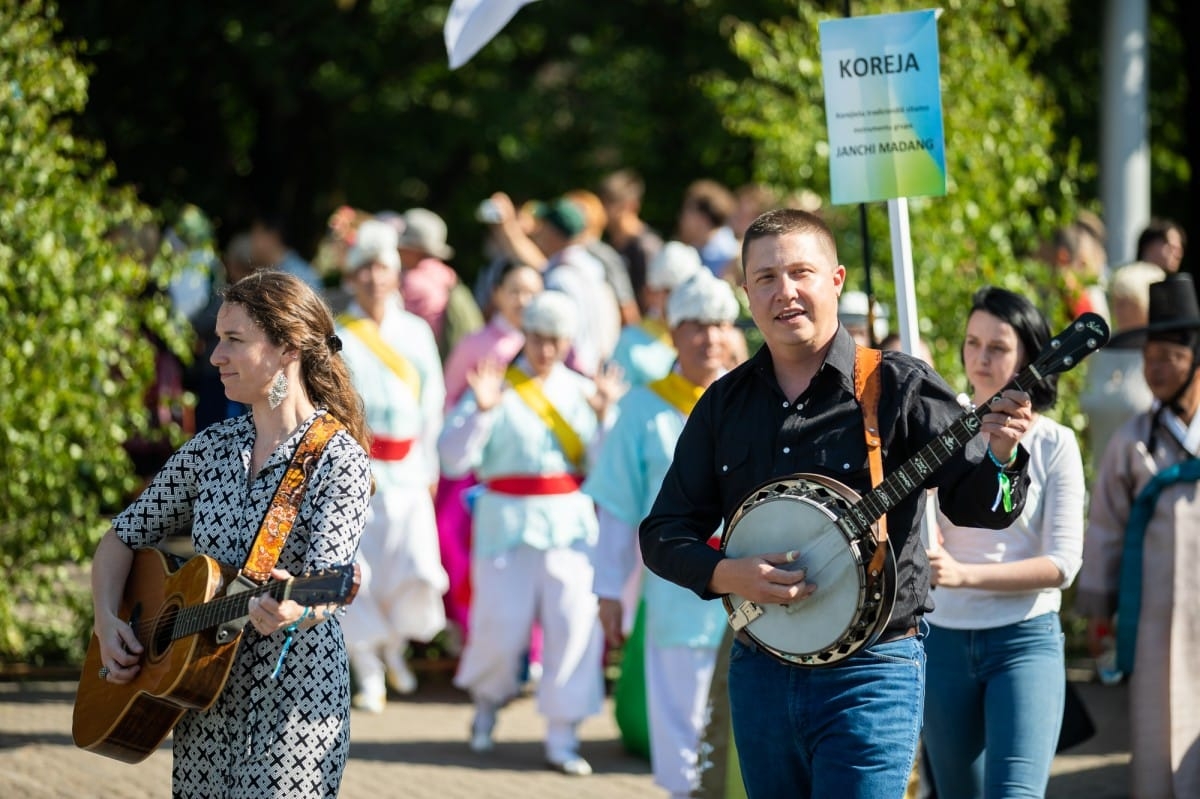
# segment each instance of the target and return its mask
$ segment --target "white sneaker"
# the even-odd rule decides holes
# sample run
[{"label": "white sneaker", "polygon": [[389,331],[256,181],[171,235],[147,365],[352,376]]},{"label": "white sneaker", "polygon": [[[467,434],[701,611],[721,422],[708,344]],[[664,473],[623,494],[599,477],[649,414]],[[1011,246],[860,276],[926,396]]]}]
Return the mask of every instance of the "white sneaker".
[{"label": "white sneaker", "polygon": [[368,692],[361,692],[354,695],[352,699],[352,707],[376,715],[383,713],[386,703],[386,695],[382,693]]},{"label": "white sneaker", "polygon": [[494,748],[493,733],[497,718],[497,710],[491,707],[477,704],[475,715],[472,722],[469,746],[472,751],[478,753],[490,751]]},{"label": "white sneaker", "polygon": [[561,757],[547,757],[547,763],[550,768],[569,776],[587,776],[592,774],[593,770],[588,761],[574,752]]},{"label": "white sneaker", "polygon": [[387,687],[398,694],[407,695],[414,693],[417,688],[417,679],[405,659],[402,648],[389,648],[384,649],[383,658],[385,666],[385,677]]}]

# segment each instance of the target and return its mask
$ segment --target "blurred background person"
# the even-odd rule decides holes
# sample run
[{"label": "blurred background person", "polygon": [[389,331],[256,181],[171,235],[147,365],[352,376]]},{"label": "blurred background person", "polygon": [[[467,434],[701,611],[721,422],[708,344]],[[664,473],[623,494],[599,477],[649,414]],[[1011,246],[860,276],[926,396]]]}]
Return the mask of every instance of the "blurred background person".
[{"label": "blurred background person", "polygon": [[1200,380],[1196,379],[1200,358],[1200,311],[1191,274],[1174,272],[1149,288],[1148,325],[1117,336],[1117,344],[1141,343],[1145,379],[1156,401],[1151,409],[1132,418],[1115,432],[1104,452],[1091,496],[1083,562],[1074,609],[1088,619],[1089,649],[1099,657],[1115,638],[1117,669],[1129,678],[1132,796],[1177,799],[1200,796],[1200,681],[1195,664],[1200,663],[1200,632],[1195,608],[1200,607],[1200,502]]},{"label": "blurred background person", "polygon": [[598,195],[603,203],[607,218],[604,237],[618,252],[625,261],[631,285],[639,304],[639,308],[644,314],[646,306],[642,293],[646,280],[648,265],[663,244],[662,238],[640,217],[645,185],[641,177],[634,170],[622,169],[605,176],[598,189]]},{"label": "blurred background person", "polygon": [[729,221],[735,210],[736,202],[732,193],[724,186],[714,180],[702,179],[690,184],[685,192],[677,222],[677,239],[696,248],[705,267],[715,276],[722,277],[728,262],[739,254],[739,243],[729,225]]},{"label": "blurred background person", "polygon": [[461,282],[457,273],[447,262],[454,256],[454,250],[447,242],[447,226],[441,217],[428,209],[415,208],[407,210],[400,219],[399,251],[401,263],[401,293],[405,309],[425,320],[433,332],[439,354],[443,360],[462,337],[481,328],[484,322],[481,311],[469,289]]},{"label": "blurred background person", "polygon": [[1137,260],[1156,264],[1170,274],[1179,271],[1186,248],[1186,233],[1180,225],[1172,220],[1155,218],[1143,230],[1138,238],[1136,256]]},{"label": "blurred background person", "polygon": [[[640,577],[644,603],[644,673],[633,677],[643,688],[641,725],[649,724],[651,757],[655,781],[674,799],[688,798],[699,784],[698,745],[706,719],[707,700],[718,648],[725,629],[724,608],[643,569],[637,540],[639,523],[649,512],[673,455],[676,440],[688,415],[703,391],[727,370],[729,334],[739,309],[731,287],[705,270],[671,292],[666,304],[666,318],[678,358],[669,374],[625,395],[616,407],[616,420],[582,489],[596,502],[599,516],[599,539],[595,559],[595,592],[599,598],[599,616],[608,644],[616,649],[624,645],[632,609],[622,607],[622,596],[631,579]],[[622,671],[643,667],[637,658],[621,658]]]},{"label": "blurred background person", "polygon": [[256,268],[270,268],[286,272],[302,279],[318,293],[322,293],[322,283],[315,269],[290,246],[285,238],[285,222],[280,215],[260,214],[253,221],[250,229],[252,257]]},{"label": "blurred background person", "polygon": [[888,336],[889,327],[887,308],[876,300],[872,309],[866,293],[859,291],[851,290],[842,292],[838,305],[838,318],[859,346],[876,347]]},{"label": "blurred background person", "polygon": [[647,307],[640,322],[624,326],[610,360],[620,367],[627,382],[632,386],[643,385],[667,375],[675,361],[676,353],[666,319],[665,309],[670,293],[704,269],[696,249],[681,242],[672,241],[663,246],[650,263],[643,295]]},{"label": "blurred background person", "polygon": [[[938,513],[942,545],[928,550],[932,584],[938,587],[934,611],[926,616],[929,623],[924,742],[938,796],[962,799],[1007,796],[1044,797],[1057,744],[1065,699],[1065,667],[1062,628],[1059,617],[1062,590],[1071,584],[1080,565],[1083,541],[1084,471],[1075,432],[1043,415],[1057,400],[1057,376],[1051,376],[1029,389],[1035,416],[1020,444],[1029,451],[1027,498],[1019,521],[1002,530],[961,527]],[[1024,296],[988,286],[974,295],[962,348],[962,361],[976,406],[985,403],[1003,388],[1042,351],[1051,338],[1046,318]]]},{"label": "blurred background person", "polygon": [[[497,274],[490,301],[495,310],[490,321],[481,329],[464,337],[452,351],[445,365],[446,398],[445,410],[448,414],[469,388],[468,376],[487,361],[508,365],[518,356],[524,344],[521,322],[524,310],[543,287],[541,273],[533,267],[509,260]],[[435,503],[441,557],[449,582],[445,603],[451,649],[457,655],[469,635],[471,518],[467,503],[468,491],[477,484],[473,473],[469,472],[459,477],[440,476]]]},{"label": "blurred background person", "polygon": [[1159,266],[1146,262],[1135,262],[1116,269],[1108,282],[1114,340],[1090,357],[1086,365],[1083,391],[1080,397],[1080,407],[1087,417],[1086,433],[1094,473],[1109,441],[1116,430],[1136,414],[1149,410],[1153,401],[1153,395],[1143,376],[1143,360],[1141,347],[1135,342],[1123,341],[1115,337],[1124,332],[1144,327],[1148,322],[1149,286],[1164,279],[1167,273]]},{"label": "blurred background person", "polygon": [[613,246],[602,240],[607,224],[607,214],[603,203],[597,195],[585,189],[575,189],[565,193],[564,198],[577,206],[584,215],[584,229],[574,240],[604,266],[605,280],[616,296],[622,324],[635,323],[640,317],[640,311],[624,258]]},{"label": "blurred background person", "polygon": [[363,402],[372,437],[369,455],[376,485],[358,558],[363,570],[357,600],[344,622],[351,663],[358,686],[354,705],[374,714],[383,711],[388,687],[401,694],[414,692],[418,684],[404,657],[410,641],[429,641],[446,626],[442,596],[448,587],[439,552],[433,499],[438,473],[436,442],[441,429],[445,393],[440,363],[431,330],[424,320],[402,309],[399,291],[401,267],[395,228],[384,222],[369,220],[361,224],[346,259],[346,279],[355,300],[337,320],[344,356]]},{"label": "blurred background person", "polygon": [[521,356],[511,366],[487,360],[469,375],[470,388],[452,412],[439,442],[444,474],[455,479],[473,471],[485,488],[473,503],[471,635],[459,662],[454,684],[470,693],[475,711],[469,742],[473,751],[490,751],[499,710],[519,693],[523,660],[535,621],[543,628],[543,675],[536,689],[538,711],[547,719],[545,755],[548,765],[569,775],[590,775],[591,767],[579,752],[578,723],[599,711],[603,698],[602,645],[593,586],[592,557],[598,531],[594,504],[579,489],[603,413],[616,397],[614,386],[594,383],[563,365],[579,320],[574,302],[562,293],[548,290],[536,295],[525,309],[522,324],[525,340]]}]

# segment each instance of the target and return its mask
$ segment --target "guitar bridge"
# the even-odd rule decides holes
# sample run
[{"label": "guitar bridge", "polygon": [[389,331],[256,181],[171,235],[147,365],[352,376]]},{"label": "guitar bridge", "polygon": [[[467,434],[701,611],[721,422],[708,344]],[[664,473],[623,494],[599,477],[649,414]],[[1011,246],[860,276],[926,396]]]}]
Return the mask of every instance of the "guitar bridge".
[{"label": "guitar bridge", "polygon": [[745,600],[729,615],[728,620],[732,628],[736,631],[740,631],[749,624],[764,614],[764,609],[757,604],[749,600]]}]

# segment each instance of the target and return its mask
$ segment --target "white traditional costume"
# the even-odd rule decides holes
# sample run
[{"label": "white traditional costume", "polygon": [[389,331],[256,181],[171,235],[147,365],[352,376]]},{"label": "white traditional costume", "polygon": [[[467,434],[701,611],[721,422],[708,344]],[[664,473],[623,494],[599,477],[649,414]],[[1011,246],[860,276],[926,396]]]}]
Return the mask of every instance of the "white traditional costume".
[{"label": "white traditional costume", "polygon": [[[655,782],[675,797],[688,797],[698,783],[697,752],[717,650],[725,629],[725,614],[720,603],[703,601],[693,593],[642,568],[637,541],[638,525],[649,512],[672,459],[676,443],[690,411],[705,389],[688,381],[677,370],[646,386],[632,389],[617,405],[617,416],[583,490],[594,499],[599,512],[600,536],[597,549],[595,593],[601,598],[620,599],[634,570],[643,571],[645,689],[650,731],[650,746]],[[705,273],[679,287],[668,300],[668,319],[674,326],[685,320],[730,323],[736,318],[738,305],[728,284]]]},{"label": "white traditional costume", "polygon": [[[449,586],[440,558],[431,488],[438,480],[437,440],[441,428],[445,390],[436,343],[427,322],[403,309],[398,295],[378,325],[354,302],[338,320],[337,332],[343,343],[343,355],[365,407],[367,425],[372,435],[371,463],[376,485],[358,558],[363,572],[359,593],[343,623],[362,703],[367,709],[379,710],[384,692],[385,663],[395,688],[406,693],[416,685],[402,658],[410,640],[429,641],[446,626],[442,596]],[[372,244],[362,229],[350,258],[365,258]],[[384,243],[378,253],[396,252]]]},{"label": "white traditional costume", "polygon": [[[597,418],[587,399],[596,389],[590,380],[557,362],[541,382],[530,377],[529,363],[522,355],[509,369],[498,405],[480,412],[473,391],[468,390],[449,417],[439,444],[444,473],[454,478],[473,470],[483,487],[473,505],[471,629],[477,631],[466,642],[454,683],[470,693],[477,707],[471,746],[478,750],[489,749],[497,710],[518,694],[523,656],[535,621],[543,628],[543,674],[537,688],[537,708],[548,720],[546,755],[551,764],[571,773],[589,773],[590,767],[578,756],[577,724],[600,710],[603,698],[602,649],[593,584],[592,556],[598,532],[596,514],[590,498],[579,491],[589,444],[597,432]],[[546,291],[534,298],[524,314],[524,331],[568,339],[575,325],[575,304],[560,292]]]}]

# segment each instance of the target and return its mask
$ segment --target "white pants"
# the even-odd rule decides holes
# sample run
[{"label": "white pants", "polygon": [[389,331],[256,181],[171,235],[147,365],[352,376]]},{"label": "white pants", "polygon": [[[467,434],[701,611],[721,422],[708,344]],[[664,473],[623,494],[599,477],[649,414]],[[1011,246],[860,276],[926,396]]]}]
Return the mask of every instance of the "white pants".
[{"label": "white pants", "polygon": [[543,673],[537,688],[537,710],[551,722],[577,722],[600,711],[603,702],[602,639],[598,621],[596,596],[592,593],[593,569],[587,553],[578,549],[539,550],[523,545],[490,559],[476,558],[472,565],[473,592],[470,619],[471,635],[462,654],[454,684],[470,692],[474,701],[500,707],[518,694],[522,658],[527,649],[533,621],[539,621],[543,632]]},{"label": "white pants", "polygon": [[651,759],[655,783],[669,792],[671,796],[688,796],[699,783],[697,764],[697,750],[706,720],[705,716],[710,685],[715,666],[717,650],[713,648],[679,647],[660,647],[647,640],[645,644],[645,667],[647,706],[651,740]]},{"label": "white pants", "polygon": [[362,572],[359,591],[342,620],[343,631],[357,676],[376,682],[382,682],[383,665],[376,653],[382,648],[403,649],[410,640],[428,641],[445,627],[445,615],[442,597],[448,588],[448,579],[441,564],[433,502],[428,489],[422,485],[377,492],[370,501],[368,516],[357,557]]}]

